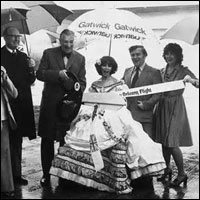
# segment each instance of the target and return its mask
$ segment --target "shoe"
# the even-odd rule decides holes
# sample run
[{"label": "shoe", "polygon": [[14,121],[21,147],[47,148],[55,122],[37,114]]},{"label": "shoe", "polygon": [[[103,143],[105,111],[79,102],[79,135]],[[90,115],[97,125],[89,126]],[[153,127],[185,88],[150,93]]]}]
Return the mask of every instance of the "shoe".
[{"label": "shoe", "polygon": [[24,185],[28,185],[28,180],[27,180],[22,177],[16,177],[15,176],[14,181],[15,184]]},{"label": "shoe", "polygon": [[172,176],[172,169],[170,168],[166,168],[163,175],[161,177],[157,178],[157,181],[161,181],[161,182],[166,180],[167,177],[169,182],[170,180],[171,182]]},{"label": "shoe", "polygon": [[182,182],[184,185],[184,187],[187,186],[187,181],[188,177],[187,174],[183,174],[185,175],[178,175],[176,179],[172,182],[171,181],[170,186],[174,187],[179,186]]},{"label": "shoe", "polygon": [[46,177],[43,176],[40,181],[41,186],[45,187],[43,186],[49,186],[50,184],[50,176]]},{"label": "shoe", "polygon": [[130,185],[131,187],[139,189],[144,188],[150,190],[154,189],[153,184],[153,178],[148,176],[144,177],[146,176],[142,177],[141,177],[131,181]]},{"label": "shoe", "polygon": [[11,191],[7,192],[2,192],[2,196],[5,197],[14,197],[15,196],[15,192],[14,191]]}]

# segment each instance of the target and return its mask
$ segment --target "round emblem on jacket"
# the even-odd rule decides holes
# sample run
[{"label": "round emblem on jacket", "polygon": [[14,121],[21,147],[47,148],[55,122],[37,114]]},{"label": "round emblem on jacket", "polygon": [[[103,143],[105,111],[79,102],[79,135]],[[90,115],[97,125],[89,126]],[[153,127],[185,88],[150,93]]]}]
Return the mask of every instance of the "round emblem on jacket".
[{"label": "round emblem on jacket", "polygon": [[79,82],[76,82],[74,85],[74,89],[75,91],[79,91],[80,90],[80,86]]}]

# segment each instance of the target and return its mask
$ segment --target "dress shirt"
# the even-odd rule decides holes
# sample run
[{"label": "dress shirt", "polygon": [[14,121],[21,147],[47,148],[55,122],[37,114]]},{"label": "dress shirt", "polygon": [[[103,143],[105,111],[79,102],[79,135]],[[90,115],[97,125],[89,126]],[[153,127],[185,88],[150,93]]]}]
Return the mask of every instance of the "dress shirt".
[{"label": "dress shirt", "polygon": [[[143,70],[146,63],[144,62],[142,66],[139,67],[139,77],[140,75]],[[136,71],[136,66],[134,66],[134,67],[131,78],[131,82],[132,82],[134,75],[135,77]]]},{"label": "dress shirt", "polygon": [[11,49],[6,46],[6,49],[12,54],[13,54],[17,53],[16,49],[13,50]]}]

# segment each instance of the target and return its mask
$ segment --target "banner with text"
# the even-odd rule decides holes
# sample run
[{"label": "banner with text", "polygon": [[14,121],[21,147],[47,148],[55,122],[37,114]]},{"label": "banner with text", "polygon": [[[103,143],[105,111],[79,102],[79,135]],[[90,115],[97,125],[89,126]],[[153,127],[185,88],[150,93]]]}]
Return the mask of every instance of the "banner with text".
[{"label": "banner with text", "polygon": [[131,97],[147,95],[158,93],[160,93],[170,91],[176,90],[183,89],[185,88],[185,84],[184,84],[183,80],[177,80],[179,81],[175,81],[163,83],[158,84],[150,85],[134,88],[129,89],[117,92],[124,97]]}]

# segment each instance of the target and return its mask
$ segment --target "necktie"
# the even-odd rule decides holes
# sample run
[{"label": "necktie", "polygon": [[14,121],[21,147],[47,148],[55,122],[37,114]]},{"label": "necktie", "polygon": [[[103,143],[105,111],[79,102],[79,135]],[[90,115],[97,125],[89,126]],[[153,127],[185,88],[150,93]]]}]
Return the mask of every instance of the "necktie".
[{"label": "necktie", "polygon": [[135,84],[139,77],[139,67],[136,67],[135,70],[135,74],[132,80],[131,87],[132,88],[136,87],[135,86]]}]

